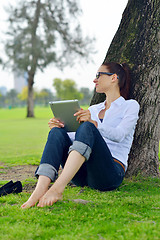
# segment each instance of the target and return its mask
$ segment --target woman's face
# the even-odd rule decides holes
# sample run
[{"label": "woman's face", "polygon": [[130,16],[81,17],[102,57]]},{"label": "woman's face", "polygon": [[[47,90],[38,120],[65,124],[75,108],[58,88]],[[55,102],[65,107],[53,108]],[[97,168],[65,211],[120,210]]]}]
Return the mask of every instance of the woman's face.
[{"label": "woman's face", "polygon": [[114,75],[110,75],[110,76],[106,74],[102,74],[104,73],[108,73],[109,71],[106,66],[102,65],[103,66],[100,66],[99,70],[98,68],[97,76],[94,80],[93,82],[95,83],[96,92],[99,93],[105,93],[111,88],[112,84],[112,76]]}]

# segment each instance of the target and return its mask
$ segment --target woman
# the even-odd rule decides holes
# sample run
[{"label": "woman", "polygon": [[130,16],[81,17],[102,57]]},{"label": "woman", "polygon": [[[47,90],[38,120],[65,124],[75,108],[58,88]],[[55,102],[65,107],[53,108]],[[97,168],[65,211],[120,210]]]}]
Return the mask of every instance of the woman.
[{"label": "woman", "polygon": [[[79,122],[83,122],[78,129],[76,133],[67,133],[64,129],[64,124],[54,118],[49,121],[49,126],[51,130],[42,156],[41,163],[36,171],[36,175],[38,178],[37,186],[27,202],[22,205],[22,208],[28,208],[33,206],[38,202],[38,207],[42,207],[51,205],[62,198],[62,194],[67,184],[71,181],[78,186],[86,186],[103,191],[107,191],[115,189],[122,183],[127,167],[127,161],[133,138],[135,127],[138,119],[139,105],[135,100],[127,100],[129,92],[129,85],[130,81],[128,68],[126,64],[110,63],[104,62],[100,67],[94,81],[97,93],[105,93],[107,99],[102,103],[90,106],[87,110],[81,110],[74,114]],[[60,164],[62,165],[63,169],[61,174],[57,179],[57,174]],[[49,185],[51,181],[55,181],[51,188],[48,190]]]}]

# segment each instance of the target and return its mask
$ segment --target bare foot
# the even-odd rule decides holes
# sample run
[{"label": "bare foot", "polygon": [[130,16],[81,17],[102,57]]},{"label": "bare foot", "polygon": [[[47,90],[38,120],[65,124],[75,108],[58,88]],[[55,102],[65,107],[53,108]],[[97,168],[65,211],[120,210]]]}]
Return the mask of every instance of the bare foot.
[{"label": "bare foot", "polygon": [[34,191],[28,200],[28,201],[24,203],[21,207],[21,208],[26,209],[24,208],[29,208],[35,206],[35,205],[39,200],[47,191],[48,189],[41,191],[43,190],[40,191],[35,189]]},{"label": "bare foot", "polygon": [[29,208],[35,206],[35,205],[38,201],[38,199],[34,198],[31,194],[31,197],[27,200],[29,201],[27,201],[20,207],[24,209]]},{"label": "bare foot", "polygon": [[62,193],[57,192],[57,191],[52,189],[51,187],[46,193],[39,201],[38,205],[36,206],[41,207],[54,205],[52,204],[58,201],[58,200],[62,200]]},{"label": "bare foot", "polygon": [[35,205],[40,199],[48,190],[49,185],[51,181],[51,179],[46,176],[40,175],[38,179],[38,181],[35,189],[30,197],[27,202],[24,203],[21,207],[21,208],[26,209],[24,208],[29,208],[35,206]]}]

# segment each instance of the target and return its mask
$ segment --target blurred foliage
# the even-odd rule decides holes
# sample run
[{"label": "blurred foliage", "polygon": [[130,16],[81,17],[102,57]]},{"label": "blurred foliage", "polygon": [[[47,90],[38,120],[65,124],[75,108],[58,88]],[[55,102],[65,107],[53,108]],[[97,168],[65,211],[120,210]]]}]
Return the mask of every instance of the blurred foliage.
[{"label": "blurred foliage", "polygon": [[77,99],[79,100],[83,98],[83,95],[77,88],[75,81],[70,79],[61,80],[60,78],[55,78],[53,81],[53,85],[56,91],[56,97],[61,100],[66,100]]},{"label": "blurred foliage", "polygon": [[[62,80],[56,77],[53,81],[53,85],[55,89],[55,93],[53,93],[50,89],[44,88],[38,91],[35,87],[34,90],[34,96],[33,94],[34,101],[34,105],[45,106],[49,106],[49,102],[52,101],[61,100],[78,99],[80,103],[80,105],[90,105],[91,98],[93,94],[93,93],[90,89],[86,87],[81,87],[79,90],[78,88],[75,81],[71,79],[68,79]],[[27,102],[28,94],[28,88],[26,85],[19,94],[15,89],[12,89],[5,93],[5,95],[0,89],[0,108],[10,108],[26,106]]]},{"label": "blurred foliage", "polygon": [[26,101],[28,96],[28,88],[26,85],[22,90],[22,91],[19,95],[18,93],[18,98],[22,101]]},{"label": "blurred foliage", "polygon": [[80,104],[83,105],[90,105],[91,99],[93,95],[93,90],[92,92],[89,88],[85,87],[81,87],[83,88],[80,88],[80,92],[83,94],[83,98],[80,100]]}]

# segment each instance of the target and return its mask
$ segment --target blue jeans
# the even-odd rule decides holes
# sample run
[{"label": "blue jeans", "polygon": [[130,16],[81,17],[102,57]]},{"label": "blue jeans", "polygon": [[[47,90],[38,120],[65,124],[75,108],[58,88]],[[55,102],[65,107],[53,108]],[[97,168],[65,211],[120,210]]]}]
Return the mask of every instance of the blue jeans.
[{"label": "blue jeans", "polygon": [[75,150],[79,152],[86,160],[78,171],[73,178],[72,182],[78,186],[88,186],[92,188],[97,189],[101,191],[107,191],[115,189],[122,183],[125,173],[123,167],[119,163],[115,162],[107,145],[96,127],[92,123],[88,122],[83,122],[80,126],[77,131],[75,136],[75,140],[72,144],[72,142],[64,128],[53,128],[49,133],[47,141],[42,157],[40,165],[36,171],[36,176],[43,175],[48,176],[53,182],[57,176],[60,164],[63,168],[67,159],[69,151]]}]

